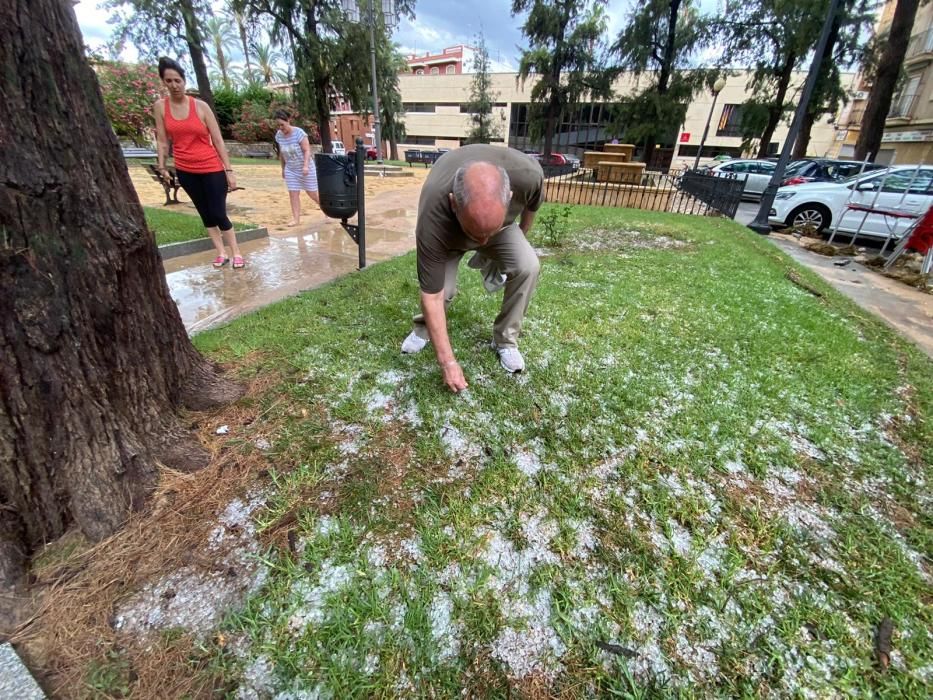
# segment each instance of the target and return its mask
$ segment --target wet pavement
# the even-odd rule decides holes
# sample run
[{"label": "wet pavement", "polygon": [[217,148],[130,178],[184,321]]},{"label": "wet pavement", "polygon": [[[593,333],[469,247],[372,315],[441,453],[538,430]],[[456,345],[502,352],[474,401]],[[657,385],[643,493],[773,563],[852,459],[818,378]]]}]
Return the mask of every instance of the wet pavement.
[{"label": "wet pavement", "polygon": [[844,266],[839,266],[840,258],[831,258],[814,253],[800,246],[795,238],[781,234],[772,234],[768,239],[794,259],[818,273],[834,287],[865,309],[873,313],[916,344],[933,359],[933,296],[877,273],[858,263],[850,262]]},{"label": "wet pavement", "polygon": [[[320,216],[286,233],[274,234],[268,238],[243,244],[241,250],[248,263],[245,269],[233,270],[228,266],[220,270],[213,269],[211,263],[215,256],[213,251],[170,259],[164,263],[169,289],[189,333],[205,330],[271,303],[315,287],[356,270],[358,266],[358,247],[338,223]],[[367,216],[366,239],[367,265],[405,253],[414,247],[415,208],[404,204],[417,200],[417,190],[402,197],[394,195],[376,198],[367,204],[372,210]]]}]

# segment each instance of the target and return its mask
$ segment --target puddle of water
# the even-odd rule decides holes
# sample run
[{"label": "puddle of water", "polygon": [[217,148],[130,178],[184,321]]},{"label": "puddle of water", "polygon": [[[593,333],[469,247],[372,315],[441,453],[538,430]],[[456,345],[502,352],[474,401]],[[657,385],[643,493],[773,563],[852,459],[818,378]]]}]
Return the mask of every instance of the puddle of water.
[{"label": "puddle of water", "polygon": [[[240,245],[248,266],[241,270],[232,270],[229,265],[217,271],[210,264],[215,256],[214,251],[170,259],[164,263],[169,290],[178,307],[183,321],[190,334],[206,329],[273,302],[317,286],[358,269],[358,253],[356,245],[339,226],[329,226],[313,231],[263,239]],[[414,236],[373,227],[367,227],[367,263],[371,264],[405,252],[414,247]]]}]

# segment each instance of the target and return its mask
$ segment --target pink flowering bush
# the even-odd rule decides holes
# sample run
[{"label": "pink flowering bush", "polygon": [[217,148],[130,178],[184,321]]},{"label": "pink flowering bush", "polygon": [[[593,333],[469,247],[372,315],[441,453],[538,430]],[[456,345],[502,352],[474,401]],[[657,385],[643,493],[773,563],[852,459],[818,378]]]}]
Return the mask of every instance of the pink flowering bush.
[{"label": "pink flowering bush", "polygon": [[291,123],[304,129],[308,135],[309,142],[313,144],[320,143],[319,129],[299,114],[296,107],[292,103],[280,100],[273,100],[269,105],[254,101],[245,102],[241,111],[239,121],[232,125],[231,130],[235,139],[242,143],[273,142],[278,125],[272,115],[279,109],[284,109],[291,114]]},{"label": "pink flowering bush", "polygon": [[146,145],[150,139],[146,137],[155,127],[151,111],[152,105],[163,93],[157,69],[153,66],[115,62],[101,62],[95,66],[108,118],[114,131],[119,138],[132,140],[136,145]]}]

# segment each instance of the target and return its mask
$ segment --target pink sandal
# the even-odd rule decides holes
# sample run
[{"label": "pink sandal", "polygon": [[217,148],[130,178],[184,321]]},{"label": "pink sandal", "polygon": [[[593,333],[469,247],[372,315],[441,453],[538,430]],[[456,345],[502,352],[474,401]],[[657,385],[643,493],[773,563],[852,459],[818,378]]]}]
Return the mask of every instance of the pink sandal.
[{"label": "pink sandal", "polygon": [[234,256],[232,264],[233,269],[241,269],[245,267],[245,259],[239,256]]},{"label": "pink sandal", "polygon": [[229,259],[223,256],[217,256],[214,260],[212,264],[215,269],[219,269],[226,265]]}]

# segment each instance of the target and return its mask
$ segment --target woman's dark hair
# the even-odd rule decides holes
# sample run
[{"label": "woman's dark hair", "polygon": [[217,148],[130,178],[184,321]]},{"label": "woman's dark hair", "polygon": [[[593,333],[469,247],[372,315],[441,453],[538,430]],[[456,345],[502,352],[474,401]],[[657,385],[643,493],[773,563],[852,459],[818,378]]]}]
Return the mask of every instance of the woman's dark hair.
[{"label": "woman's dark hair", "polygon": [[274,112],[273,118],[279,120],[290,121],[291,115],[289,111],[284,109],[279,109]]},{"label": "woman's dark hair", "polygon": [[158,70],[160,79],[164,78],[165,71],[170,69],[176,71],[184,80],[185,76],[185,71],[177,61],[167,57],[160,57],[158,64]]}]

